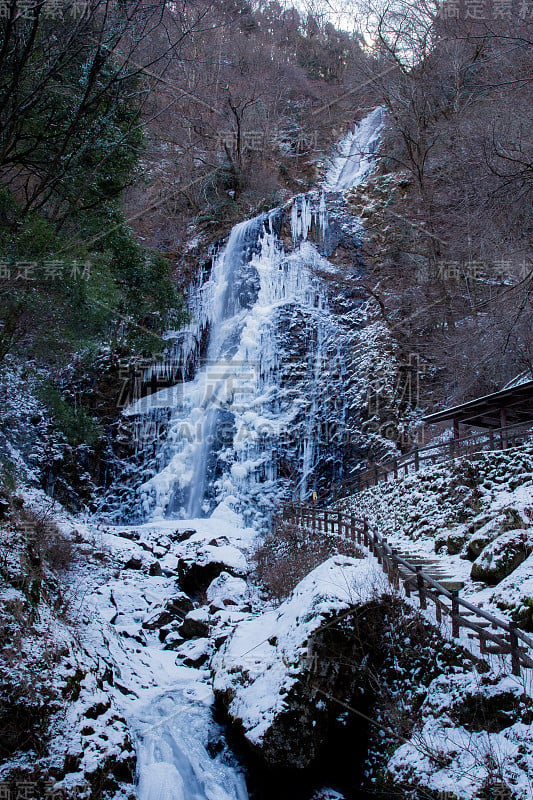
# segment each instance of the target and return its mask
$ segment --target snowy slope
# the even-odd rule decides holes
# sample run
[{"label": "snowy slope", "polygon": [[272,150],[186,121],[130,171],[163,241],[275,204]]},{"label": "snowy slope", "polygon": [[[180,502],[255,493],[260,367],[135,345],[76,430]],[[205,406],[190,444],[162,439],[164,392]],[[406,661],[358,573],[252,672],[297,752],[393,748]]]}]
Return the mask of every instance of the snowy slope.
[{"label": "snowy slope", "polygon": [[526,538],[533,533],[533,443],[502,452],[484,453],[427,468],[403,478],[391,479],[339,503],[339,507],[345,508],[369,519],[370,524],[386,535],[390,544],[405,555],[422,556],[435,561],[447,575],[465,583],[461,595],[496,614],[531,626],[531,605],[533,601],[533,554],[527,558],[493,587],[471,577],[473,562],[479,563],[484,549],[512,534]]}]

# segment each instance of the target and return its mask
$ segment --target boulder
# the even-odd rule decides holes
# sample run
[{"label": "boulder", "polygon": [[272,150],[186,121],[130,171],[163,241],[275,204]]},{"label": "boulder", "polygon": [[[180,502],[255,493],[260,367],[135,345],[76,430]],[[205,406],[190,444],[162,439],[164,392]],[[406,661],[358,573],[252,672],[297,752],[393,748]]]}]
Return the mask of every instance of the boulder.
[{"label": "boulder", "polygon": [[177,662],[189,667],[199,668],[207,662],[213,649],[211,643],[207,638],[201,639],[194,639],[176,647],[177,658]]},{"label": "boulder", "polygon": [[533,530],[516,529],[503,533],[485,547],[472,565],[471,576],[473,580],[482,581],[490,585],[497,584],[513,572],[533,551]]},{"label": "boulder", "polygon": [[446,539],[446,543],[448,554],[453,555],[459,554],[462,550],[466,542],[467,536],[463,531],[452,532]]},{"label": "boulder", "polygon": [[193,594],[205,591],[215,578],[224,572],[236,577],[244,577],[247,572],[247,565],[245,557],[241,551],[231,545],[223,544],[206,544],[202,542],[191,542],[184,554],[178,561],[178,573],[180,585],[184,591]]},{"label": "boulder", "polygon": [[189,539],[194,535],[195,535],[197,531],[193,529],[189,529],[181,530],[177,529],[169,538],[175,541],[180,543],[185,541]]},{"label": "boulder", "polygon": [[172,631],[166,636],[163,649],[166,650],[177,650],[185,641],[183,637],[176,631]]},{"label": "boulder", "polygon": [[138,570],[142,569],[143,563],[141,557],[134,556],[129,559],[124,565],[123,569]]},{"label": "boulder", "polygon": [[183,592],[181,592],[174,596],[167,601],[165,607],[176,615],[176,618],[184,618],[193,608],[193,603],[190,597]]},{"label": "boulder", "polygon": [[238,606],[242,604],[247,593],[247,582],[241,578],[235,577],[227,572],[222,572],[216,579],[212,581],[207,590],[207,598],[211,605],[218,610],[227,605]]},{"label": "boulder", "polygon": [[198,608],[188,613],[178,631],[184,639],[203,638],[207,637],[209,633],[210,623],[210,617],[208,611],[204,608]]},{"label": "boulder", "polygon": [[170,634],[174,634],[179,635],[183,642],[183,638],[179,633],[179,629],[181,625],[181,620],[175,620],[167,625],[159,628],[158,635],[160,642],[165,642]]},{"label": "boulder", "polygon": [[147,642],[143,632],[138,629],[136,625],[123,625],[118,627],[117,628],[117,632],[120,636],[131,639],[144,646],[146,646]]},{"label": "boulder", "polygon": [[214,645],[217,650],[221,648],[228,638],[230,634],[230,631],[226,631],[224,632],[219,634],[215,636],[214,641]]},{"label": "boulder", "polygon": [[[470,732],[480,732],[499,733],[519,720],[522,724],[531,721],[533,712],[533,700],[525,694],[520,684],[508,676],[489,674],[475,677],[470,673],[455,676],[444,675],[434,681],[424,702],[423,711],[427,718],[442,719],[446,718]],[[450,692],[450,684],[454,688]]]},{"label": "boulder", "polygon": [[134,530],[123,530],[119,532],[118,531],[117,536],[127,539],[131,541],[137,541],[140,537],[139,532]]},{"label": "boulder", "polygon": [[499,516],[491,519],[475,531],[468,540],[467,547],[467,557],[474,561],[481,553],[486,546],[497,538],[503,531],[502,527],[503,517]]},{"label": "boulder", "polygon": [[500,582],[488,599],[490,603],[498,608],[515,621],[520,628],[529,633],[533,632],[533,553],[509,575]]},{"label": "boulder", "polygon": [[163,573],[160,562],[158,561],[154,561],[156,562],[151,563],[149,569],[149,575],[151,576],[158,577],[163,575]]},{"label": "boulder", "polygon": [[184,593],[180,593],[167,601],[164,606],[151,611],[142,623],[142,627],[147,630],[154,630],[162,628],[177,620],[182,621],[193,607],[191,599]]},{"label": "boulder", "polygon": [[[310,683],[323,685],[329,695],[334,696],[338,693],[350,698],[351,687],[357,686],[357,663],[352,663],[344,650],[345,670],[339,671],[331,658],[314,639],[326,620],[333,621],[336,615],[352,606],[350,595],[343,587],[351,586],[359,604],[369,600],[374,588],[372,565],[362,560],[337,556],[330,559],[309,574],[278,609],[248,618],[241,614],[243,620],[233,625],[233,630],[227,639],[227,630],[214,630],[215,645],[218,649],[211,662],[215,695],[247,746],[261,761],[266,768],[288,768],[305,769],[315,762],[330,740],[332,728],[339,713],[336,703],[330,703],[326,695],[308,691]],[[230,616],[233,612],[219,612],[216,617]]]}]

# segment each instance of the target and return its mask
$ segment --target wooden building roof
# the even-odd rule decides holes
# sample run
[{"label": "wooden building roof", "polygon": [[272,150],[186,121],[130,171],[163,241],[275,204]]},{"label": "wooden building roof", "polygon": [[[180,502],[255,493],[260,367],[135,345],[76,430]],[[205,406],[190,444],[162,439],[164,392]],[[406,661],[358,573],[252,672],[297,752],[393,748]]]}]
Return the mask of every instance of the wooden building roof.
[{"label": "wooden building roof", "polygon": [[499,391],[423,417],[423,421],[427,423],[435,423],[449,420],[484,428],[499,428],[502,424],[502,408],[505,414],[505,425],[511,425],[533,421],[533,380],[529,380],[516,386]]}]

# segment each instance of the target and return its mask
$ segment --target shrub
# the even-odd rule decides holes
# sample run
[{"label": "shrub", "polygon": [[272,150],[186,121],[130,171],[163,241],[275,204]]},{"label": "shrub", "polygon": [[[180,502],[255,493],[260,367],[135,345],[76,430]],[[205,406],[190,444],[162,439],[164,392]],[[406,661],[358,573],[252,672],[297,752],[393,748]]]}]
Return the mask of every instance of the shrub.
[{"label": "shrub", "polygon": [[24,533],[24,555],[22,560],[23,570],[22,582],[20,587],[34,608],[40,603],[44,583],[46,589],[48,582],[45,576],[45,566],[55,572],[66,571],[70,566],[74,556],[74,549],[70,540],[49,517],[46,510],[39,512],[23,508],[17,525]]},{"label": "shrub", "polygon": [[16,478],[16,467],[14,463],[8,459],[4,459],[0,464],[0,490],[4,490],[11,493],[15,492],[17,479]]},{"label": "shrub", "polygon": [[265,538],[254,554],[256,576],[269,592],[278,600],[283,600],[307,574],[331,556],[339,553],[357,557],[364,557],[362,552],[355,544],[331,534],[317,533],[301,528],[296,522],[295,509],[292,505],[285,505],[280,515],[274,519],[272,531]]}]

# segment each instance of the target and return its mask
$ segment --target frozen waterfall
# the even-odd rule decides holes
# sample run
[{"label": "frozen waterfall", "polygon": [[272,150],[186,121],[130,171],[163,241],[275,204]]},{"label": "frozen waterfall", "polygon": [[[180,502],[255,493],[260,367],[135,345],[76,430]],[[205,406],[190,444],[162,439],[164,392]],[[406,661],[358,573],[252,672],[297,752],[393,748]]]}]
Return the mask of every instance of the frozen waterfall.
[{"label": "frozen waterfall", "polygon": [[[332,228],[324,190],[297,196],[287,208],[279,208],[235,225],[225,246],[215,255],[209,277],[193,288],[189,303],[193,319],[182,337],[177,337],[164,366],[152,368],[151,377],[175,372],[177,383],[148,395],[127,408],[125,414],[136,419],[137,452],[154,451],[150,475],[140,487],[143,519],[196,518],[209,514],[225,499],[249,522],[270,516],[282,498],[305,499],[314,488],[327,492],[331,483],[344,479],[347,437],[359,420],[346,390],[349,346],[353,333],[352,321],[336,307],[344,307],[331,279],[340,269],[326,259]],[[384,110],[378,107],[347,136],[324,181],[324,189],[333,193],[362,180],[369,170],[383,124]],[[205,354],[200,358],[200,338],[207,330],[209,337]],[[191,375],[190,360],[196,359],[196,371]]]},{"label": "frozen waterfall", "polygon": [[220,759],[213,759],[208,753],[204,744],[208,740],[210,720],[210,708],[194,700],[194,689],[179,688],[174,690],[169,690],[154,698],[150,705],[139,712],[138,733],[140,743],[138,765],[138,800],[247,800],[248,796],[243,775]]},{"label": "frozen waterfall", "polygon": [[[315,488],[326,498],[333,484],[343,480],[348,466],[357,461],[361,426],[360,410],[366,386],[358,371],[361,358],[353,339],[364,322],[365,291],[359,280],[359,235],[352,219],[344,230],[342,216],[329,213],[332,192],[337,209],[343,204],[341,190],[364,179],[370,167],[383,122],[383,109],[376,109],[346,139],[324,182],[323,189],[297,196],[291,203],[235,225],[225,246],[213,253],[210,272],[198,275],[187,297],[192,320],[183,330],[168,333],[168,350],[161,362],[147,367],[142,380],[152,391],[123,410],[136,438],[133,462],[127,464],[141,510],[128,506],[117,495],[122,520],[195,519],[194,527],[218,527],[227,512],[247,525],[260,525],[277,511],[283,498],[306,499]],[[138,800],[246,800],[248,796],[242,771],[223,753],[212,756],[207,745],[214,724],[210,712],[212,698],[196,670],[183,669],[177,676],[162,657],[157,685],[147,685],[137,700],[124,699],[137,737]],[[340,242],[345,243],[340,265],[328,259]],[[230,507],[204,521],[221,502]],[[145,668],[144,653],[139,662],[141,675]],[[155,648],[154,665],[162,652]],[[164,529],[173,522],[156,522]]]},{"label": "frozen waterfall", "polygon": [[326,174],[323,184],[324,191],[339,192],[361,183],[368,175],[373,164],[385,120],[385,107],[378,107],[356,125],[353,131],[348,133],[341,142],[338,148],[338,152]]}]

